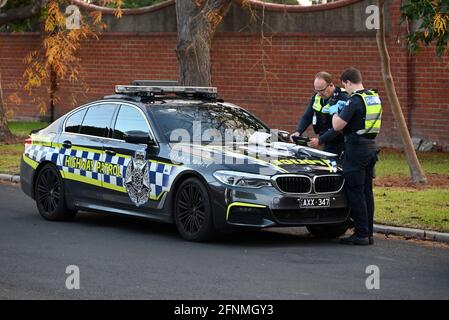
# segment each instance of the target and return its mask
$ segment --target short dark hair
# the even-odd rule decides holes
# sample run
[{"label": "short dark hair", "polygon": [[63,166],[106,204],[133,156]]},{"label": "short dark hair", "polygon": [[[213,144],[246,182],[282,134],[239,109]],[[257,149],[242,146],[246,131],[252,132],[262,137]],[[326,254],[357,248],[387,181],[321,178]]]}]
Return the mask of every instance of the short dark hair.
[{"label": "short dark hair", "polygon": [[348,80],[355,84],[358,84],[362,82],[362,77],[361,72],[357,69],[353,67],[349,67],[342,73],[340,79],[344,82],[348,81]]},{"label": "short dark hair", "polygon": [[327,84],[331,84],[332,82],[332,75],[329,73],[324,71],[320,71],[322,72],[318,72],[315,76],[315,79],[320,79],[324,80]]}]

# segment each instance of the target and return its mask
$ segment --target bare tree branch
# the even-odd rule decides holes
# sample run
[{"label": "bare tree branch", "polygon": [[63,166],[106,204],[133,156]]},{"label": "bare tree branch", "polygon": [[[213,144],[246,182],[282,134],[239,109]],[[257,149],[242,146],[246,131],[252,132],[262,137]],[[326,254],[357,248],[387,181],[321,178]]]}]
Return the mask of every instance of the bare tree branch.
[{"label": "bare tree branch", "polygon": [[[123,15],[137,15],[156,11],[162,8],[168,7],[174,4],[176,0],[167,0],[160,3],[157,3],[149,6],[137,8],[129,9],[125,8],[121,9]],[[93,4],[87,3],[81,0],[71,0],[72,3],[84,9],[91,11],[98,11],[104,14],[114,15],[116,8],[110,8]]]},{"label": "bare tree branch", "polygon": [[40,13],[42,8],[46,6],[49,0],[35,0],[34,3],[26,6],[10,9],[6,11],[0,11],[0,26],[11,22],[18,21],[30,18],[35,16]]}]

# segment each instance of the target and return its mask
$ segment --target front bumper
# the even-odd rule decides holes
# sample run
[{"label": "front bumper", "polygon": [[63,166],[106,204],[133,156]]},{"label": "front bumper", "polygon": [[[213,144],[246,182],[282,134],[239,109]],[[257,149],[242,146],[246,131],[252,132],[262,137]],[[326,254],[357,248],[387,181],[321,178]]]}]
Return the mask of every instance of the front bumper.
[{"label": "front bumper", "polygon": [[[280,191],[274,187],[263,187],[258,189],[238,188],[228,188],[217,182],[209,185],[211,190],[213,202],[214,222],[217,229],[227,229],[235,227],[252,227],[259,228],[289,226],[301,226],[325,224],[337,224],[345,222],[349,217],[349,209],[344,191],[340,191],[335,193],[323,194],[310,193],[308,194],[287,194]],[[324,197],[329,198],[330,203],[329,207],[323,208],[300,208],[299,199],[308,198],[322,198]]]}]

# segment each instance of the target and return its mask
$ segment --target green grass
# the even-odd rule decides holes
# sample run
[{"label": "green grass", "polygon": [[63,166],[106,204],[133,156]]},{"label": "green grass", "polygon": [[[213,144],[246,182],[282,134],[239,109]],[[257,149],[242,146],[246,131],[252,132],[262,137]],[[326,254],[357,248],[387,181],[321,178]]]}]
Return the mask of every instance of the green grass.
[{"label": "green grass", "polygon": [[45,122],[33,122],[17,121],[13,121],[8,124],[10,129],[13,134],[20,136],[27,136],[32,130],[39,129],[46,127],[49,124]]},{"label": "green grass", "polygon": [[[379,156],[379,161],[376,165],[376,173],[378,177],[389,176],[409,176],[409,170],[405,155],[403,152],[388,150],[382,150]],[[418,152],[418,158],[426,174],[440,174],[449,175],[449,153],[433,152]]]},{"label": "green grass", "polygon": [[424,189],[420,190],[414,189],[388,188],[375,188],[375,200],[376,204],[375,215],[375,219],[376,223],[427,229],[444,232],[449,232],[449,188],[433,189]]},{"label": "green grass", "polygon": [[[20,170],[20,161],[24,148],[24,143],[17,143],[19,144],[0,145],[0,173],[18,174]],[[24,138],[29,135],[32,130],[39,129],[46,127],[49,124],[45,122],[35,122],[17,121],[9,122],[9,126],[12,133],[16,135]]]},{"label": "green grass", "polygon": [[0,173],[18,174],[20,170],[20,161],[24,148],[24,144],[13,144],[9,145],[0,145]]}]

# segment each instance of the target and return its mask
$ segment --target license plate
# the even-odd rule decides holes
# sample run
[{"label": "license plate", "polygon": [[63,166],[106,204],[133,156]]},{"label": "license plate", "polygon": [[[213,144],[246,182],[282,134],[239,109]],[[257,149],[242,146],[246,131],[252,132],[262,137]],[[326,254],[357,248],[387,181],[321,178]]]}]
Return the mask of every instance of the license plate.
[{"label": "license plate", "polygon": [[329,207],[330,205],[330,199],[328,198],[302,198],[298,199],[300,206],[300,208],[305,208],[324,207]]}]

